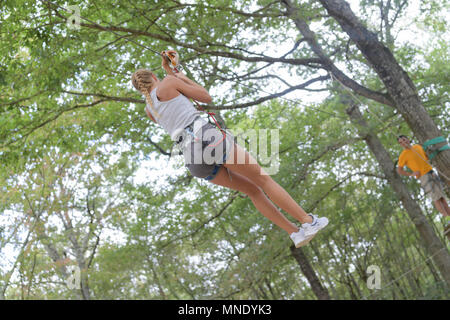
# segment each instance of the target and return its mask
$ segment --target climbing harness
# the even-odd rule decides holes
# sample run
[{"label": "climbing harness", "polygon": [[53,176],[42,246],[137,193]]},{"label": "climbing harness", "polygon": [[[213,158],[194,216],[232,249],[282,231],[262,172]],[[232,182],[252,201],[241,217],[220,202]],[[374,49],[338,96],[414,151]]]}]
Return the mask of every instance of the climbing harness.
[{"label": "climbing harness", "polygon": [[[195,144],[196,143],[201,143],[202,147],[202,150],[207,147],[213,146],[209,141],[205,141],[194,133],[195,128],[194,123],[200,119],[198,116],[190,125],[184,128],[177,129],[172,135],[171,138],[174,143],[171,148],[169,156],[169,161],[173,154],[177,155],[181,155],[185,153],[185,149],[193,140]],[[215,178],[220,168],[221,168],[227,157],[227,153],[223,154],[222,163],[215,163],[211,173],[206,177],[202,179],[206,180],[211,180]],[[231,182],[232,179],[230,171],[225,167]],[[175,147],[178,152],[174,153],[172,152]],[[217,142],[214,146],[218,144]]]},{"label": "climbing harness", "polygon": [[192,140],[194,140],[194,142],[198,142],[202,140],[200,138],[195,136],[193,129],[195,121],[199,120],[200,117],[197,117],[191,124],[184,128],[180,128],[175,131],[172,135],[171,138],[174,143],[182,147],[186,144]]},{"label": "climbing harness", "polygon": [[[175,73],[178,73],[180,68],[181,68],[181,64],[179,62],[179,54],[174,50],[168,50],[162,52],[163,57],[166,59],[169,64],[169,65]],[[200,111],[205,112],[212,120],[213,118],[214,123],[216,126],[221,132],[223,136],[222,140],[221,140],[216,143],[212,145],[207,145],[210,147],[214,147],[218,145],[226,138],[226,134],[225,130],[222,129],[220,125],[217,121],[215,117],[216,114],[213,112],[206,111],[196,100],[192,99],[192,100]]]},{"label": "climbing harness", "polygon": [[213,144],[211,144],[207,146],[213,147],[217,146],[220,143],[226,138],[226,130],[222,128],[218,122],[217,121],[215,117],[216,114],[214,112],[206,111],[197,101],[193,100],[197,107],[197,109],[201,111],[206,113],[214,122],[216,126],[220,131],[222,134],[222,140],[218,141],[217,143],[212,145]]},{"label": "climbing harness", "polygon": [[[178,73],[181,66],[179,62],[179,54],[174,50],[168,50],[162,52],[163,57],[165,58],[174,72]],[[207,111],[195,100],[191,99],[194,103],[196,105],[197,109],[207,114],[213,120],[215,125],[219,130],[222,134],[222,139],[214,144],[208,144],[207,147],[213,147],[218,146],[221,142],[225,140],[226,136],[226,132],[220,125],[217,121],[215,117],[216,113]],[[194,136],[192,127],[189,126],[183,129],[178,129],[173,135],[176,137],[171,137],[174,142],[178,144],[180,143],[179,139],[183,139],[186,132],[197,142],[202,139]]]}]

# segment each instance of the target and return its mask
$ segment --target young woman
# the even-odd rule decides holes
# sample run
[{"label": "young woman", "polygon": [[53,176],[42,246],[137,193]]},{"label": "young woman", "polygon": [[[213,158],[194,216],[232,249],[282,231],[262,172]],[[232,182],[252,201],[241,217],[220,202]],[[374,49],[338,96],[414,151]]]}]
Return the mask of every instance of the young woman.
[{"label": "young woman", "polygon": [[[307,213],[294,201],[290,195],[267,174],[246,150],[234,142],[233,138],[228,134],[224,134],[215,127],[205,120],[199,117],[200,112],[196,110],[189,98],[204,103],[210,103],[212,99],[207,90],[180,72],[174,73],[164,56],[166,54],[173,54],[174,51],[162,52],[162,66],[168,74],[163,80],[159,80],[150,70],[138,69],[132,76],[133,86],[144,95],[147,103],[145,111],[151,120],[161,125],[171,136],[173,140],[180,143],[187,166],[193,176],[206,179],[212,183],[243,192],[250,198],[257,209],[266,217],[289,234],[296,247],[302,246],[309,242],[316,234],[320,230],[328,224],[328,219]],[[301,228],[290,222],[277,208],[274,203],[302,224]],[[205,159],[206,154],[210,155],[209,159]]]}]

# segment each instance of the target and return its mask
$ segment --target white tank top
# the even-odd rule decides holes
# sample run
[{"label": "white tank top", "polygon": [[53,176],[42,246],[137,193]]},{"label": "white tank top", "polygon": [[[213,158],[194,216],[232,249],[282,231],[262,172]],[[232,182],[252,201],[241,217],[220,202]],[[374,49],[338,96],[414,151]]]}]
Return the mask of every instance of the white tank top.
[{"label": "white tank top", "polygon": [[176,97],[167,101],[160,101],[157,97],[155,88],[150,93],[153,103],[153,107],[158,114],[155,115],[152,107],[146,104],[146,108],[152,115],[155,119],[168,133],[171,137],[178,129],[183,129],[192,123],[202,113],[195,108],[190,100],[181,93]]}]

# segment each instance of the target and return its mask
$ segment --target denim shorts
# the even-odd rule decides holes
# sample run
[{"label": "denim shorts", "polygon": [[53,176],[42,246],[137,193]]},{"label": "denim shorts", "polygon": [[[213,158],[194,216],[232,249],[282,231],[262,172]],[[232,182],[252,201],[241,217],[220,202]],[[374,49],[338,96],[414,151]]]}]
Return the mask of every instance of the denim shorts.
[{"label": "denim shorts", "polygon": [[193,123],[184,129],[183,139],[181,147],[185,161],[185,165],[190,171],[193,176],[210,180],[214,179],[222,165],[227,159],[234,144],[234,137],[227,132],[219,130],[216,126],[201,118],[195,120]]}]

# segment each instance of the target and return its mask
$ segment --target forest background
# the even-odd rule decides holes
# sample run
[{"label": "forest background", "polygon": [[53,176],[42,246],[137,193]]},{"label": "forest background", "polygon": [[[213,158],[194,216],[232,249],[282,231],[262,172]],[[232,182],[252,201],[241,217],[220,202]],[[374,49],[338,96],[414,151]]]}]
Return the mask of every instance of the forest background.
[{"label": "forest background", "polygon": [[[449,1],[366,0],[356,1],[331,0],[153,1],[47,1],[5,0],[0,7],[0,299],[449,299],[450,259],[447,240],[443,235],[443,217],[435,210],[415,179],[397,176],[394,166],[401,149],[395,136],[406,133],[417,144],[449,133]],[[221,124],[234,132],[275,128],[279,133],[278,171],[272,176],[306,211],[330,218],[330,224],[306,247],[295,249],[286,234],[257,212],[246,196],[191,177],[180,156],[169,157],[172,144],[169,137],[145,116],[143,97],[131,87],[130,76],[137,68],[149,68],[163,78],[159,56],[142,46],[155,50],[174,49],[179,52],[185,72],[212,92],[213,103],[205,108],[216,113]],[[450,185],[450,150],[439,153],[431,162],[445,184]]]}]

